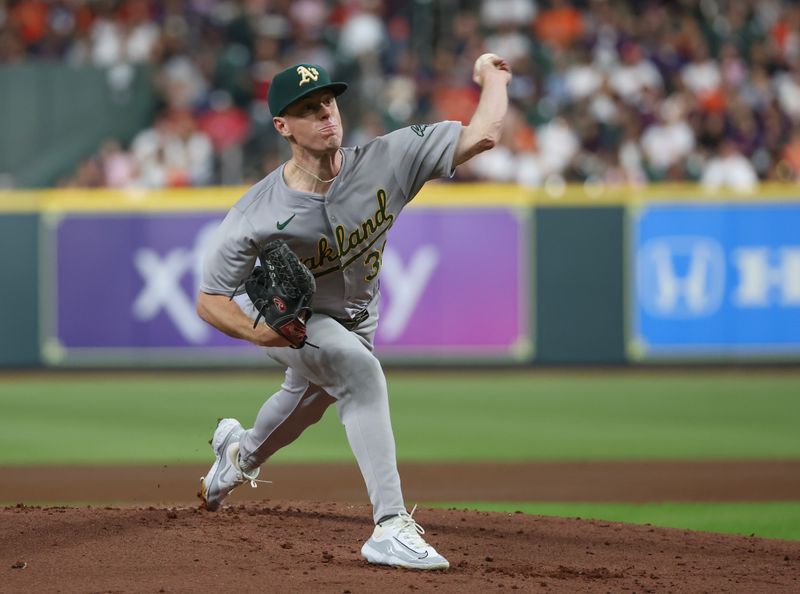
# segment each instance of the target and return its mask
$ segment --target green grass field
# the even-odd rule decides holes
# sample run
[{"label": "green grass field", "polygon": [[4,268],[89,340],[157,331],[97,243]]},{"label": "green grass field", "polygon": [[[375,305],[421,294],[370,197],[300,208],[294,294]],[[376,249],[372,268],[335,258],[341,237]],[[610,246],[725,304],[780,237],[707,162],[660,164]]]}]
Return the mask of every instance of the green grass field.
[{"label": "green grass field", "polygon": [[[730,373],[528,373],[495,371],[491,373],[389,373],[389,382],[399,457],[404,460],[567,460],[800,458],[800,374]],[[203,462],[207,460],[207,438],[218,416],[237,416],[245,424],[251,423],[263,399],[279,387],[279,374],[197,374],[193,375],[147,374],[64,375],[0,378],[0,464]],[[311,428],[301,439],[275,457],[281,461],[324,461],[352,459],[335,411],[330,409],[321,423]]]},{"label": "green grass field", "polygon": [[519,511],[530,514],[604,520],[640,524],[650,524],[659,526],[772,538],[800,540],[800,501],[785,502],[733,503],[661,503],[635,504],[585,503],[538,502],[534,503],[470,502],[432,503],[432,507],[468,509],[512,513]]},{"label": "green grass field", "polygon": [[[800,373],[731,371],[633,372],[495,372],[392,372],[388,373],[399,458],[406,461],[708,459],[800,459]],[[0,375],[0,465],[60,464],[199,463],[208,462],[207,440],[218,416],[237,416],[245,424],[251,423],[263,399],[279,387],[280,376],[272,372],[250,373]],[[532,513],[592,517],[727,532],[800,539],[800,502],[780,504],[742,504],[649,506],[584,504],[507,504]],[[322,421],[274,459],[281,462],[351,460],[351,455],[335,412],[330,410]],[[508,507],[476,502],[469,506],[510,511]]]}]

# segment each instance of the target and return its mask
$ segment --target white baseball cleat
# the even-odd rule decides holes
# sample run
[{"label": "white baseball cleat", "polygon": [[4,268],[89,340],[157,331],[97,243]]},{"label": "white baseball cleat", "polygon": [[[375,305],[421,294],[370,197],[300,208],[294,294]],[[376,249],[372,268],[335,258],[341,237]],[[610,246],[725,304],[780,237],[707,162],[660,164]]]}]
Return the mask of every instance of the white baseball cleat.
[{"label": "white baseball cleat", "polygon": [[250,472],[245,472],[239,465],[239,449],[240,441],[244,433],[244,428],[236,419],[226,418],[219,421],[211,442],[216,458],[207,475],[201,478],[201,484],[199,496],[202,500],[202,506],[209,511],[215,511],[219,509],[227,495],[238,486],[249,481],[252,487],[257,487],[257,482],[270,482],[256,480],[261,469],[256,469]]},{"label": "white baseball cleat", "polygon": [[376,525],[373,533],[369,540],[363,545],[361,552],[364,559],[373,564],[380,564],[415,569],[426,570],[449,569],[449,562],[424,540],[420,535],[424,533],[424,529],[412,518],[416,505],[410,514],[404,511],[392,518]]}]

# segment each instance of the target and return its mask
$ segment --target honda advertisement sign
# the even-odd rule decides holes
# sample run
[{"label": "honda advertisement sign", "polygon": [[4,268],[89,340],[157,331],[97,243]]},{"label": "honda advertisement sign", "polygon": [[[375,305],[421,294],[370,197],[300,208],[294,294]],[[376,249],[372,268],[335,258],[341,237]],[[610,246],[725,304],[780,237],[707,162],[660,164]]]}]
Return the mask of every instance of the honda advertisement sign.
[{"label": "honda advertisement sign", "polygon": [[632,217],[630,272],[630,321],[629,351],[636,358],[723,358],[741,356],[797,356],[800,352],[800,206],[788,204],[664,205],[646,205]]}]

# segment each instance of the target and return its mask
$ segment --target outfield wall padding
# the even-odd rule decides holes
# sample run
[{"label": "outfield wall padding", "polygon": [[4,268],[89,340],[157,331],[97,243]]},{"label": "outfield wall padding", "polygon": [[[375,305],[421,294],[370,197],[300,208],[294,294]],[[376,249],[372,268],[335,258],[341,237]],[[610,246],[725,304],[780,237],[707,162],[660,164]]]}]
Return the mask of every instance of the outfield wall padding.
[{"label": "outfield wall padding", "polygon": [[[613,364],[663,361],[687,363],[800,362],[800,193],[794,185],[761,185],[755,193],[709,193],[696,186],[533,190],[509,185],[436,183],[427,185],[398,220],[382,258],[382,303],[376,351],[386,364],[450,365]],[[69,190],[0,191],[0,236],[2,240],[3,305],[0,309],[0,366],[108,367],[265,365],[262,351],[216,333],[197,318],[193,302],[198,287],[201,255],[213,229],[246,188],[188,188],[156,191]]]},{"label": "outfield wall padding", "polygon": [[34,214],[7,214],[0,217],[0,274],[2,274],[2,289],[0,289],[0,367],[31,367],[40,365],[39,333],[38,248],[38,225],[39,217]]},{"label": "outfield wall padding", "polygon": [[534,234],[536,246],[535,254],[536,296],[534,305],[536,325],[536,361],[543,363],[600,363],[619,364],[625,361],[623,292],[623,239],[624,219],[622,207],[602,208],[546,208],[536,212]]}]

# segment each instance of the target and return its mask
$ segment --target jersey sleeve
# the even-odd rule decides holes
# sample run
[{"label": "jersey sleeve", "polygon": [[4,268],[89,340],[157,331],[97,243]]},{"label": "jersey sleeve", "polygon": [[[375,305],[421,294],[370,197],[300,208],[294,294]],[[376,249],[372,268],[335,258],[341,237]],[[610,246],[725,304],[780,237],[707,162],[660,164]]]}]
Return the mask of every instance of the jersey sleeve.
[{"label": "jersey sleeve", "polygon": [[406,201],[410,201],[419,191],[426,182],[435,178],[452,176],[454,172],[453,161],[461,130],[461,122],[451,121],[445,121],[428,125],[416,125],[400,129],[384,136],[389,155],[389,162],[393,165],[396,181],[404,192]]},{"label": "jersey sleeve", "polygon": [[245,216],[236,208],[232,208],[214,234],[204,253],[200,291],[212,294],[223,294],[230,295],[238,288],[237,294],[243,293],[245,288],[241,284],[254,268],[258,252],[256,237],[252,226]]}]

